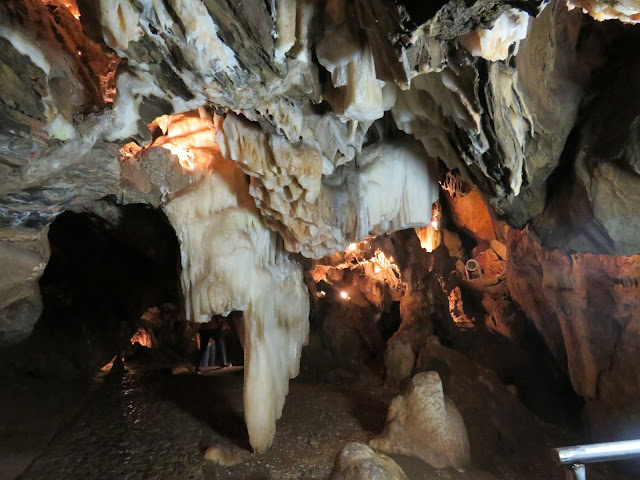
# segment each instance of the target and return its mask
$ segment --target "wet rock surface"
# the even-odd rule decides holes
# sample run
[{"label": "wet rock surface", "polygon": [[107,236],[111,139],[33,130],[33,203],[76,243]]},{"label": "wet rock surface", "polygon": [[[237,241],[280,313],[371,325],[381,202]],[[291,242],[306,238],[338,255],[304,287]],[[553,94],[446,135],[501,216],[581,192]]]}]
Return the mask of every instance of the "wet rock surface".
[{"label": "wet rock surface", "polygon": [[0,478],[9,480],[19,477],[48,447],[56,439],[58,434],[75,421],[75,417],[87,404],[92,397],[93,390],[90,382],[85,381],[63,382],[53,379],[31,378],[19,376],[6,376],[4,370],[0,377],[2,384],[0,391]]}]

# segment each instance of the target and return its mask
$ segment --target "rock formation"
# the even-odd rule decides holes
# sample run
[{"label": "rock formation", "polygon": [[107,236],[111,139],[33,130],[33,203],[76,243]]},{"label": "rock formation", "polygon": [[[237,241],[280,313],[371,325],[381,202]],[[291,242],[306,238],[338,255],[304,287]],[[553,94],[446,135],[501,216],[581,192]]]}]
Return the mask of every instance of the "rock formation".
[{"label": "rock formation", "polygon": [[640,256],[622,257],[576,253],[571,254],[562,250],[545,251],[532,240],[530,233],[512,231],[509,237],[509,256],[507,276],[510,293],[536,325],[559,362],[568,371],[574,390],[594,405],[590,412],[593,430],[601,435],[609,429],[623,435],[638,426],[638,387],[640,383],[640,370],[634,360],[638,350],[638,315],[640,264]]},{"label": "rock formation", "polygon": [[42,305],[38,281],[43,272],[49,255],[46,237],[46,230],[40,233],[26,230],[16,230],[6,232],[7,238],[0,242],[0,257],[3,267],[0,276],[0,327],[0,344],[7,343],[13,343],[29,334],[40,314]]},{"label": "rock formation", "polygon": [[407,478],[401,468],[390,458],[382,454],[377,453],[367,446],[359,443],[351,443],[342,448],[335,461],[334,467],[329,477],[329,480],[363,480],[367,479],[376,480],[406,480]]},{"label": "rock formation", "polygon": [[395,398],[390,407],[385,432],[370,442],[372,447],[389,452],[417,456],[436,468],[461,467],[466,465],[470,462],[469,442],[463,420],[452,401],[444,396],[441,379],[436,372],[427,372],[415,375],[411,382],[411,386],[406,394]]}]

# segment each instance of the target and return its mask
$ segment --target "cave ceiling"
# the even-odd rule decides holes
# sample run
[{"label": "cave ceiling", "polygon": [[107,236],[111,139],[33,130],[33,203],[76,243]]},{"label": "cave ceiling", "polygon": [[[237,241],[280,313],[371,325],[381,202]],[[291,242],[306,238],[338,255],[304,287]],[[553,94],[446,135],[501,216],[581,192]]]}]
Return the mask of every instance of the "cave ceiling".
[{"label": "cave ceiling", "polygon": [[[505,221],[517,228],[531,222],[544,243],[555,248],[567,241],[574,250],[626,254],[638,252],[640,223],[633,212],[637,175],[637,68],[631,66],[638,54],[636,2],[577,2],[500,1],[452,2],[306,1],[103,1],[11,0],[1,6],[2,117],[0,149],[2,226],[41,228],[66,208],[121,191],[121,147],[131,140],[144,147],[152,141],[147,125],[162,115],[186,112],[205,106],[223,115],[232,112],[233,134],[223,134],[227,143],[251,138],[255,149],[268,148],[278,167],[267,173],[255,172],[256,165],[241,164],[256,183],[251,188],[270,227],[282,234],[289,250],[317,257],[341,248],[367,234],[418,223],[420,219],[370,218],[356,212],[349,218],[332,218],[345,203],[358,212],[373,192],[352,192],[360,179],[359,160],[417,148],[403,132],[419,142],[426,153],[475,183]],[[284,177],[294,191],[280,194]],[[429,198],[421,198],[412,209],[423,208]]]}]

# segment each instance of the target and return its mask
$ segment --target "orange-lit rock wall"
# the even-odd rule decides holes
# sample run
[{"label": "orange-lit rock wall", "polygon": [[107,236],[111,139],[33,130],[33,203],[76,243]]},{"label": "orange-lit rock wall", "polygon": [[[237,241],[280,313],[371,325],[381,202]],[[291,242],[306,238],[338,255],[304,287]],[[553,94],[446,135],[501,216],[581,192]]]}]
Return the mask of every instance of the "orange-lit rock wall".
[{"label": "orange-lit rock wall", "polygon": [[510,231],[508,242],[507,280],[511,295],[535,324],[560,363],[566,366],[576,392],[600,407],[590,409],[593,422],[605,421],[611,410],[633,412],[640,404],[640,366],[637,361],[637,353],[640,348],[640,255],[626,257],[576,253],[571,254],[561,250],[544,251],[531,237],[528,231]]}]

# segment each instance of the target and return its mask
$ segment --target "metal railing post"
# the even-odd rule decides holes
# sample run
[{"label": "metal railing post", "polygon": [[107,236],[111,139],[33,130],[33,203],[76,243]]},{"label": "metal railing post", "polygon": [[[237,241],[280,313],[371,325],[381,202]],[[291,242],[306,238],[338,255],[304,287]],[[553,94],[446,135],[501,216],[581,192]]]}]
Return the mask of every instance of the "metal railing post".
[{"label": "metal railing post", "polygon": [[558,448],[553,449],[557,463],[561,465],[570,466],[566,476],[571,480],[586,480],[586,475],[585,464],[612,461],[631,459],[640,457],[640,440],[623,441],[595,444],[574,446]]},{"label": "metal railing post", "polygon": [[570,466],[568,473],[569,480],[586,480],[586,470],[584,464],[574,464]]}]

